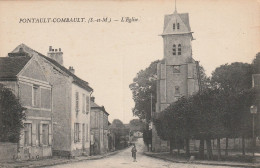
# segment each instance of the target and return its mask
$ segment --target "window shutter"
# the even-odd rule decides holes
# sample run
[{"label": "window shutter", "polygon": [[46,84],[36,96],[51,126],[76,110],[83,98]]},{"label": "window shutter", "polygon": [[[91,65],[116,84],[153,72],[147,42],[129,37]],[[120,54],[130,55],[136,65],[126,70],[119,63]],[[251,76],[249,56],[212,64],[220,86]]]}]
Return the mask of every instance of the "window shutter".
[{"label": "window shutter", "polygon": [[90,105],[89,96],[86,96],[86,114],[88,114],[90,109]]},{"label": "window shutter", "polygon": [[52,128],[50,123],[49,126],[49,145],[52,145]]},{"label": "window shutter", "polygon": [[75,107],[76,105],[75,109],[77,115],[78,114],[79,108],[79,94],[80,93],[76,92],[75,99]]},{"label": "window shutter", "polygon": [[88,139],[89,135],[88,136],[89,133],[88,128],[88,124],[86,124],[86,140],[88,143]]},{"label": "window shutter", "polygon": [[37,127],[36,129],[36,124],[32,124],[32,146],[35,146],[36,144],[36,131]]},{"label": "window shutter", "polygon": [[81,128],[79,122],[78,125],[78,131],[79,129],[78,134],[78,142],[82,141],[81,140],[81,136],[80,129]]},{"label": "window shutter", "polygon": [[76,142],[76,123],[74,123],[74,142]]},{"label": "window shutter", "polygon": [[42,145],[42,124],[37,125],[39,126],[38,130],[39,128],[39,145]]}]

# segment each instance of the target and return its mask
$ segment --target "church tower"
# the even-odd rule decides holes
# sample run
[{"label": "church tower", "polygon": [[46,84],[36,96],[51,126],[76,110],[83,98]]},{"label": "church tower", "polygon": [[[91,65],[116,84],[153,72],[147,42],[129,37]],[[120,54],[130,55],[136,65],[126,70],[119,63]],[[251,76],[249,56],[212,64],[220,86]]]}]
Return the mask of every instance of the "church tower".
[{"label": "church tower", "polygon": [[[198,65],[196,61],[192,58],[192,47],[191,43],[193,38],[189,22],[189,17],[188,13],[177,13],[176,8],[173,14],[165,15],[164,20],[164,25],[163,32],[161,35],[163,39],[164,51],[164,56],[162,60],[157,64],[157,92],[156,113],[160,113],[172,103],[176,101],[183,96],[189,96],[197,92],[198,92],[199,88],[197,72],[198,72]],[[155,126],[153,127],[152,134],[152,146],[153,150],[158,152],[163,151],[169,151],[169,143],[160,139],[157,134]]]}]

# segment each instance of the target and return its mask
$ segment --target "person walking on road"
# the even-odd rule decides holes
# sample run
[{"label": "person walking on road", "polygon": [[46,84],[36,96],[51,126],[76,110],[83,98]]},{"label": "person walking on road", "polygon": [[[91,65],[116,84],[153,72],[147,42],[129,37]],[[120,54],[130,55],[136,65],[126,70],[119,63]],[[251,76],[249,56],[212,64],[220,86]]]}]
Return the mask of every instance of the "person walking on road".
[{"label": "person walking on road", "polygon": [[132,151],[131,149],[133,160],[134,158],[133,162],[137,162],[136,159],[136,152],[137,152],[135,144],[133,144]]}]

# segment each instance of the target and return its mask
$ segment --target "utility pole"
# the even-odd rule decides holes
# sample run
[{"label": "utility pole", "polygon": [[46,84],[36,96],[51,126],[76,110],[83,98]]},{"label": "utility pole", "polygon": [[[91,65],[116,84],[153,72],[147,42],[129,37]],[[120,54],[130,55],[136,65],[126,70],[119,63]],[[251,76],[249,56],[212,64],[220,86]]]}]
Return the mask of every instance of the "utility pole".
[{"label": "utility pole", "polygon": [[[151,92],[151,117],[149,125],[149,130],[153,131],[152,130],[153,121],[152,123],[153,116],[153,113],[152,108],[153,110],[152,106],[153,108],[153,101],[152,100],[153,96]],[[151,143],[150,149],[152,152],[152,141]]]}]

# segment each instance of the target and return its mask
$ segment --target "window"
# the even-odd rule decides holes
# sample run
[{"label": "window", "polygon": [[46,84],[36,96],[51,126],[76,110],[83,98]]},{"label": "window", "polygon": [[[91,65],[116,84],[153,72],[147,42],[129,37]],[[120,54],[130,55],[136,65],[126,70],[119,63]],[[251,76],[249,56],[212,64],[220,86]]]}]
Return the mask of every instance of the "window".
[{"label": "window", "polygon": [[82,142],[85,142],[85,124],[82,124]]},{"label": "window", "polygon": [[31,139],[32,137],[32,124],[30,123],[25,123],[24,126],[24,145],[26,146],[30,146],[32,141]]},{"label": "window", "polygon": [[89,133],[88,128],[88,124],[86,124],[86,140],[88,143],[89,134],[88,136]]},{"label": "window", "polygon": [[173,73],[180,73],[180,66],[178,65],[174,65],[173,68]]},{"label": "window", "polygon": [[173,30],[175,30],[175,23],[173,23]]},{"label": "window", "polygon": [[180,90],[179,86],[175,86],[175,95],[179,95],[180,94]]},{"label": "window", "polygon": [[176,46],[177,45],[173,44],[173,55],[176,55]]},{"label": "window", "polygon": [[178,47],[178,55],[181,55],[181,44],[179,44]]},{"label": "window", "polygon": [[95,120],[96,128],[99,128],[98,117],[98,113],[96,111],[95,116]]},{"label": "window", "polygon": [[74,123],[74,140],[75,144],[76,142],[80,142],[80,124],[78,123]]},{"label": "window", "polygon": [[76,92],[75,99],[75,104],[76,108],[75,106],[76,114],[78,114],[79,108],[79,94],[80,93]]},{"label": "window", "polygon": [[89,96],[86,96],[86,114],[88,114],[90,110],[90,100]]},{"label": "window", "polygon": [[33,99],[32,105],[35,107],[39,107],[40,105],[40,94],[39,89],[40,91],[39,86],[35,85],[33,87],[33,97],[32,101]]},{"label": "window", "polygon": [[49,145],[49,125],[47,124],[43,124],[42,127],[42,144],[45,145]]},{"label": "window", "polygon": [[86,107],[85,94],[82,94],[82,113],[85,113],[86,111]]},{"label": "window", "polygon": [[177,25],[177,29],[180,29],[180,26],[178,22]]}]

